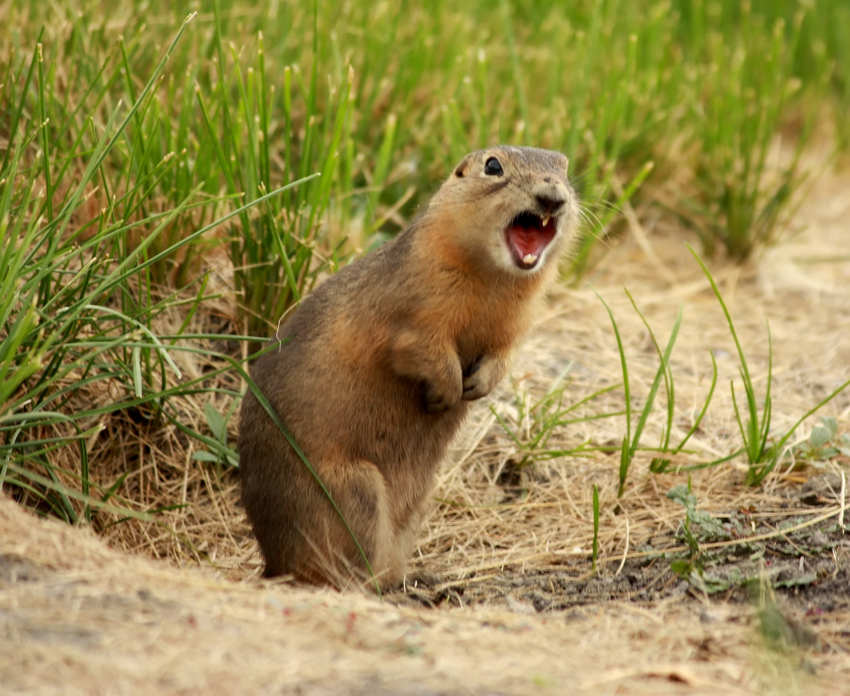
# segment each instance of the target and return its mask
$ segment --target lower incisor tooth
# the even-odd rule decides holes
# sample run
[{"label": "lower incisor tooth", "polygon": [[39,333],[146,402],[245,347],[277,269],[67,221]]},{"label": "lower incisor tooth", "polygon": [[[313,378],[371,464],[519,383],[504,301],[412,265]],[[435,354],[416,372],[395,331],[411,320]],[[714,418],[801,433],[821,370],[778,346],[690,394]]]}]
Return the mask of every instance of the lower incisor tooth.
[{"label": "lower incisor tooth", "polygon": [[538,257],[537,255],[527,254],[522,259],[525,264],[532,264],[536,261]]}]

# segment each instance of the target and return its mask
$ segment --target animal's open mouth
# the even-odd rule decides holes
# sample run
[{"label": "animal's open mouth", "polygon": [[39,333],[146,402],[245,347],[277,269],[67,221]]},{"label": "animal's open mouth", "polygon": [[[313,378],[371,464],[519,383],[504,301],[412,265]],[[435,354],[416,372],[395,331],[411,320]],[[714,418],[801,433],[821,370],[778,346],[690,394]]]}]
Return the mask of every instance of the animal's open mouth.
[{"label": "animal's open mouth", "polygon": [[526,211],[517,215],[506,228],[505,233],[506,242],[514,262],[520,269],[529,270],[535,267],[544,251],[557,232],[556,220],[551,216],[542,217],[535,213]]}]

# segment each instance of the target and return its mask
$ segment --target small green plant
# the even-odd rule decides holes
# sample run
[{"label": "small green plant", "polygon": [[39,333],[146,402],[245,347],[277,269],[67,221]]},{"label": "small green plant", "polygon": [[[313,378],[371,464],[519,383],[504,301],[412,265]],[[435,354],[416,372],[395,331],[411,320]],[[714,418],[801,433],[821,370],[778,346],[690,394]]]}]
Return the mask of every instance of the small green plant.
[{"label": "small green plant", "polygon": [[830,417],[821,417],[822,425],[813,428],[808,441],[796,445],[793,449],[795,458],[810,461],[828,461],[839,456],[850,457],[850,432],[839,435],[837,419]]},{"label": "small green plant", "polygon": [[[665,385],[667,412],[667,418],[665,426],[662,430],[658,451],[668,455],[675,455],[681,452],[689,440],[699,427],[705,415],[713,397],[717,379],[717,366],[713,354],[709,352],[712,361],[713,375],[709,392],[701,410],[691,427],[679,444],[671,449],[670,442],[675,411],[675,384],[672,370],[669,365],[669,353],[663,353],[652,329],[645,317],[638,307],[630,293],[626,291],[635,310],[641,319],[649,334],[660,360],[660,369],[663,375]],[[656,457],[651,461],[650,470],[654,473],[662,473],[666,471],[670,463],[670,459],[663,457]],[[681,307],[675,330],[683,317]],[[668,351],[672,350],[672,345],[668,345]]]},{"label": "small green plant", "polygon": [[682,536],[688,547],[687,558],[673,560],[670,564],[671,570],[684,579],[691,581],[701,590],[711,591],[711,578],[706,578],[700,539],[711,541],[728,538],[729,534],[723,525],[711,515],[697,509],[698,500],[692,491],[691,479],[689,475],[687,484],[680,484],[667,492],[666,497],[682,505],[685,509],[685,518],[682,523]]},{"label": "small green plant", "polygon": [[734,381],[729,381],[737,421],[744,445],[743,451],[748,456],[749,468],[745,482],[750,485],[758,485],[772,471],[776,464],[778,456],[777,448],[768,446],[772,407],[771,392],[773,359],[770,333],[768,325],[768,375],[763,408],[760,416],[757,395],[749,370],[745,354],[737,335],[731,315],[711,274],[703,262],[693,249],[689,247],[691,251],[710,283],[712,289],[720,304],[736,346],[740,362],[739,370],[744,388],[747,406],[746,421],[742,420],[735,392]]},{"label": "small green plant", "polygon": [[596,573],[597,569],[598,549],[599,519],[600,509],[599,502],[598,485],[594,483],[592,488],[593,520],[592,564],[592,573]]},{"label": "small green plant", "polygon": [[850,385],[850,380],[844,383],[806,413],[780,438],[769,445],[768,441],[770,428],[772,407],[771,393],[773,360],[770,333],[768,325],[768,372],[762,412],[759,416],[756,392],[748,367],[744,352],[739,340],[729,311],[712,276],[703,262],[693,249],[689,248],[708,279],[724,313],[736,346],[740,361],[740,373],[743,383],[747,402],[746,421],[742,420],[735,393],[734,381],[729,381],[737,420],[744,445],[742,449],[722,459],[702,466],[710,466],[727,460],[744,452],[748,457],[749,467],[745,480],[746,484],[754,486],[760,484],[774,469],[783,451],[784,446],[802,422],[839,394]]},{"label": "small green plant", "polygon": [[589,448],[585,442],[577,448],[549,448],[549,439],[562,428],[580,422],[618,416],[620,413],[605,413],[586,416],[575,415],[580,410],[604,394],[617,389],[619,385],[603,388],[571,404],[564,405],[564,393],[571,383],[563,380],[571,368],[571,365],[555,381],[543,397],[529,406],[527,394],[522,392],[515,386],[516,403],[517,407],[516,426],[512,427],[491,403],[490,409],[520,454],[520,459],[515,465],[519,470],[533,464],[533,463],[570,455],[574,456],[584,454],[595,448]]},{"label": "small green plant", "polygon": [[237,452],[228,443],[227,424],[235,411],[238,401],[234,401],[227,414],[223,414],[209,402],[204,404],[204,410],[208,428],[212,434],[212,438],[193,432],[194,437],[207,445],[208,450],[199,450],[193,453],[192,458],[197,461],[219,464],[224,463],[233,467],[238,467],[239,461]]},{"label": "small green plant", "polygon": [[[621,445],[620,456],[618,498],[623,495],[630,467],[635,455],[639,448],[640,439],[652,409],[662,379],[667,377],[669,361],[681,324],[683,315],[683,308],[680,309],[665,350],[661,357],[661,362],[633,433],[632,429],[632,411],[630,385],[626,355],[618,327],[612,311],[600,294],[594,290],[597,296],[603,304],[609,315],[614,330],[620,356],[625,397],[626,432]],[[636,310],[640,313],[631,296],[626,289],[628,296]]]}]

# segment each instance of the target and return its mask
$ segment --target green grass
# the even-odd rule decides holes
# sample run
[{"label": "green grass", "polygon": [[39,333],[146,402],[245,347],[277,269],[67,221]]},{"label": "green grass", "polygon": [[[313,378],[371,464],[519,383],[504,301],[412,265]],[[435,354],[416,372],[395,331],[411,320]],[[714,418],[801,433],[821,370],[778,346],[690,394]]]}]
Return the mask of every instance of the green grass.
[{"label": "green grass", "polygon": [[[849,387],[850,380],[843,383],[799,418],[792,427],[782,433],[771,432],[772,402],[771,389],[773,381],[773,355],[769,327],[767,331],[768,369],[764,396],[759,399],[748,365],[745,352],[738,337],[731,314],[710,272],[698,254],[691,249],[693,256],[706,277],[724,315],[740,361],[739,372],[746,400],[746,410],[739,408],[734,379],[730,381],[730,390],[742,445],[720,459],[678,468],[684,472],[720,465],[742,455],[746,456],[748,467],[744,483],[751,486],[759,486],[774,469],[782,457],[788,454],[786,446],[801,424]],[[714,395],[718,375],[716,361],[711,354],[713,374],[710,388],[697,417],[678,445],[672,446],[670,440],[675,412],[675,378],[669,362],[683,320],[683,308],[680,309],[663,353],[652,329],[629,292],[625,290],[634,309],[644,324],[659,358],[659,365],[636,424],[632,427],[633,397],[631,392],[627,357],[622,338],[613,312],[606,301],[597,293],[610,318],[620,358],[623,377],[622,387],[625,406],[623,413],[605,414],[606,417],[625,415],[625,432],[620,449],[618,498],[624,493],[632,463],[637,452],[647,449],[640,447],[640,438],[652,412],[662,379],[665,384],[666,408],[666,422],[662,429],[659,445],[651,450],[659,455],[652,459],[649,470],[658,475],[668,471],[671,457],[680,453],[703,421]],[[537,429],[545,432],[555,426],[545,420]],[[759,401],[764,404],[759,412]]]},{"label": "green grass", "polygon": [[586,443],[569,449],[549,446],[550,438],[568,427],[582,422],[620,416],[621,412],[586,414],[587,409],[594,405],[595,400],[607,393],[618,389],[620,385],[606,387],[575,401],[565,403],[565,391],[570,387],[570,381],[565,379],[574,365],[570,364],[540,399],[530,403],[528,395],[515,386],[516,413],[514,426],[491,404],[489,408],[519,453],[519,459],[514,466],[519,470],[538,462],[568,456],[583,456],[597,450]]},{"label": "green grass", "polygon": [[597,569],[598,553],[598,549],[599,521],[600,509],[598,489],[598,485],[594,483],[592,489],[593,528],[592,555],[592,573],[596,573]]},{"label": "green grass", "polygon": [[[612,311],[602,297],[596,293],[606,310],[611,320],[620,357],[623,376],[623,386],[625,405],[625,415],[626,431],[622,441],[620,452],[618,497],[623,495],[631,465],[640,443],[641,436],[651,413],[662,379],[667,386],[668,418],[667,439],[669,443],[669,432],[674,405],[674,395],[672,375],[669,366],[669,361],[683,319],[683,306],[680,309],[667,345],[662,354],[652,331],[630,294],[625,290],[634,308],[646,325],[660,358],[660,364],[637,423],[632,431],[632,402],[628,369],[628,363],[620,333]],[[663,442],[660,451],[667,453],[668,449]]]},{"label": "green grass", "polygon": [[[840,0],[821,0],[814,12],[791,0],[772,2],[621,0],[574,3],[523,1],[404,4],[353,2],[282,3],[215,0],[187,21],[194,4],[116,0],[107,13],[93,0],[50,3],[23,0],[3,6],[0,68],[0,487],[11,487],[31,505],[73,522],[120,509],[123,516],[146,514],[120,475],[105,481],[90,453],[105,429],[177,427],[221,464],[236,461],[226,436],[229,413],[205,413],[206,428],[186,423],[183,399],[220,391],[210,376],[227,372],[274,332],[279,318],[326,274],[400,230],[466,151],[501,141],[566,151],[587,222],[570,276],[580,278],[606,251],[597,240],[622,228],[619,211],[627,202],[687,222],[700,236],[707,252],[719,247],[738,260],[780,236],[804,177],[799,158],[816,127],[833,127],[846,150],[850,70],[848,10]],[[558,455],[546,448],[553,424],[569,424],[571,406],[562,406],[563,385],[530,408],[532,431],[517,438],[531,458]],[[209,267],[229,264],[239,313],[224,322],[231,352],[214,351],[210,315],[223,290],[211,290]],[[668,361],[675,335],[664,353],[651,397],[624,451],[621,492],[650,406],[663,379],[671,414],[674,395]],[[214,372],[190,379],[177,368],[180,350],[216,362]],[[781,137],[791,150],[778,166],[772,149]],[[764,441],[762,430],[746,446]]]}]

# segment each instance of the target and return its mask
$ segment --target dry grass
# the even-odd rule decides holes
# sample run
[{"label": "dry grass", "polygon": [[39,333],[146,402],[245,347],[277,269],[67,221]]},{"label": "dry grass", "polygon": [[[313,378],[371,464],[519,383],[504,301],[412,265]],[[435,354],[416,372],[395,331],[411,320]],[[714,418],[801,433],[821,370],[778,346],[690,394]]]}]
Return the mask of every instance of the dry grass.
[{"label": "dry grass", "polygon": [[[0,683],[5,694],[228,694],[239,693],[368,694],[685,693],[831,693],[826,679],[815,679],[799,668],[799,656],[774,655],[762,645],[752,627],[752,610],[745,606],[709,608],[673,601],[649,609],[618,603],[544,617],[495,610],[435,611],[395,607],[358,593],[342,594],[247,582],[225,582],[208,571],[182,570],[108,549],[90,533],[53,522],[37,522],[10,501],[0,500]],[[805,664],[839,678],[833,660],[815,654]]]},{"label": "dry grass", "polygon": [[[565,573],[588,580],[592,525],[591,486],[598,483],[601,499],[600,566],[608,579],[651,541],[654,548],[675,547],[684,509],[664,496],[684,475],[648,473],[649,455],[636,458],[624,497],[616,504],[618,455],[563,457],[513,471],[519,453],[485,403],[479,405],[451,452],[438,484],[439,503],[429,517],[413,567],[434,574],[451,604],[490,605],[461,612],[394,607],[357,593],[340,594],[259,583],[260,559],[240,509],[236,479],[192,460],[188,439],[168,427],[145,433],[112,421],[101,436],[98,470],[108,486],[130,467],[125,492],[149,506],[186,505],[158,515],[156,524],[127,521],[100,530],[112,551],[85,531],[34,521],[13,505],[0,500],[0,682],[4,693],[268,693],[300,687],[299,693],[645,693],[836,693],[827,685],[850,683],[850,610],[845,601],[817,625],[818,649],[789,655],[766,650],[754,627],[754,608],[722,600],[695,602],[685,589],[649,603],[614,602],[539,616],[525,600],[508,592],[498,578]],[[766,317],[770,320],[774,350],[774,430],[780,433],[850,376],[850,244],[845,231],[850,209],[846,178],[825,178],[797,218],[809,228],[795,240],[766,252],[749,266],[712,268],[732,312],[758,388],[763,390],[767,367]],[[728,384],[737,374],[737,355],[722,312],[676,230],[651,229],[640,245],[630,240],[612,249],[591,280],[617,315],[640,408],[659,364],[650,340],[621,288],[627,285],[661,341],[665,341],[682,301],[686,315],[673,358],[681,438],[704,399],[711,379],[710,349],[718,361],[719,377],[716,398],[692,444],[701,454],[680,456],[681,465],[727,455],[739,441]],[[505,420],[515,416],[517,399],[538,399],[569,366],[565,405],[621,380],[619,358],[607,314],[589,289],[560,289],[492,404]],[[744,463],[736,462],[693,473],[693,489],[703,509],[720,514],[750,507],[757,517],[802,514],[791,492],[819,469],[782,466],[757,490],[742,487]],[[623,416],[579,423],[554,433],[548,447],[575,448],[584,442],[620,444],[624,428]],[[850,393],[843,393],[822,414],[837,417],[841,432],[850,432]],[[584,414],[621,410],[621,390],[592,401]],[[225,299],[216,314],[199,319],[225,333],[234,319]],[[203,403],[186,402],[181,418],[204,431]],[[807,520],[840,516],[843,506],[807,509]],[[662,414],[656,414],[643,441],[657,443]],[[836,570],[849,562],[847,541],[834,554]],[[229,288],[229,271],[221,258],[218,262],[218,284]],[[180,367],[190,375],[206,368],[186,359]],[[846,473],[849,462],[839,459],[826,466]],[[796,434],[804,440],[816,418]],[[156,566],[139,555],[168,560]]]}]

